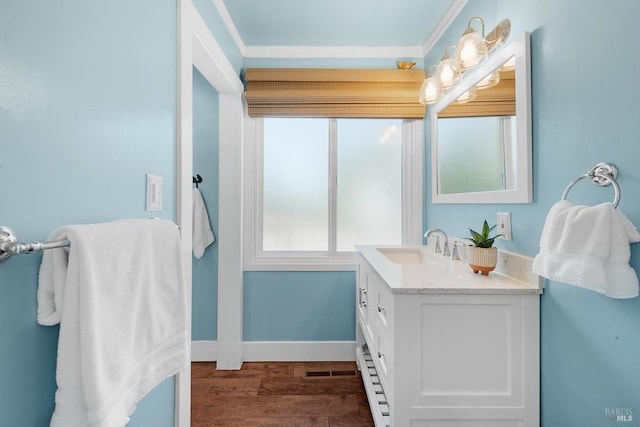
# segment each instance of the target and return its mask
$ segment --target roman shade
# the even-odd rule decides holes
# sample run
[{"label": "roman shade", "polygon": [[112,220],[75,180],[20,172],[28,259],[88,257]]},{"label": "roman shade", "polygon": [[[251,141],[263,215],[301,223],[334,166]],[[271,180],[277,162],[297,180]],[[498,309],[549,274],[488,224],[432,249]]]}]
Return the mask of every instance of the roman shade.
[{"label": "roman shade", "polygon": [[288,68],[247,68],[245,75],[245,96],[250,117],[319,117],[342,118],[390,118],[423,119],[426,107],[418,102],[418,93],[425,76],[423,70],[379,69],[310,69]]}]

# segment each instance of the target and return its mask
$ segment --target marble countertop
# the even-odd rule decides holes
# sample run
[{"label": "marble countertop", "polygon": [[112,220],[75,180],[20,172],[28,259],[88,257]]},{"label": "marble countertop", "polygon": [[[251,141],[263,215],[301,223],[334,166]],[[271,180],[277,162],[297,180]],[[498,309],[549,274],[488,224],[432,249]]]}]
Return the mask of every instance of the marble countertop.
[{"label": "marble countertop", "polygon": [[[427,246],[391,246],[361,245],[355,247],[388,285],[394,293],[409,293],[440,294],[446,293],[461,294],[542,294],[542,280],[531,272],[532,258],[506,252],[499,252],[498,267],[487,276],[475,274],[464,260],[455,260],[436,254]],[[397,262],[405,260],[410,262]]]}]

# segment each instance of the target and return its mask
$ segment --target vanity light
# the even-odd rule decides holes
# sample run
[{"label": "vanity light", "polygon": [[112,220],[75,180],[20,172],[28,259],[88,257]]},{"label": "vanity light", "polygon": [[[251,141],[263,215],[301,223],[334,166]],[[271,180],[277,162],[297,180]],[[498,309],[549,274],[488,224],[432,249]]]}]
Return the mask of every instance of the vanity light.
[{"label": "vanity light", "polygon": [[[432,104],[438,101],[442,94],[442,87],[440,82],[435,75],[426,77],[420,89],[419,96],[419,102],[422,104]],[[435,65],[431,65],[430,71],[437,66]]]},{"label": "vanity light", "polygon": [[[468,21],[468,26],[457,45],[448,45],[438,65],[433,79],[427,75],[419,92],[419,103],[424,104],[435,104],[450,89],[455,85],[465,72],[479,64],[498,48],[504,44],[510,34],[511,24],[509,19],[502,19],[494,29],[485,36],[484,22],[482,18],[475,16]],[[500,81],[500,74],[498,70],[488,75],[477,84],[477,89],[485,89],[497,85]],[[504,64],[500,71],[514,70],[515,56]],[[471,23],[476,20],[480,22],[482,35],[472,28]],[[459,99],[458,103],[468,102],[473,99],[465,99],[464,94]],[[455,50],[452,58],[449,51],[452,46]]]},{"label": "vanity light", "polygon": [[[487,45],[484,38],[484,21],[479,17],[474,17],[469,20],[467,29],[466,29],[458,43],[456,50],[456,65],[460,71],[465,71],[477,65],[488,56],[488,52]],[[482,36],[476,30],[471,27],[471,23],[475,20],[479,20],[482,28]]]},{"label": "vanity light", "polygon": [[441,59],[436,71],[436,77],[439,81],[443,90],[447,90],[456,83],[458,79],[460,74],[455,65],[455,60],[450,56],[448,52],[449,48],[453,47],[455,50],[455,45],[450,45],[445,49],[445,53]]},{"label": "vanity light", "polygon": [[515,65],[516,61],[515,62],[515,57],[516,56],[512,57],[501,66],[500,71],[511,71],[515,69]]},{"label": "vanity light", "polygon": [[486,89],[492,87],[496,85],[500,82],[500,70],[497,70],[489,74],[483,79],[477,83],[475,87],[478,89]]},{"label": "vanity light", "polygon": [[476,98],[476,89],[477,88],[473,87],[467,91],[460,95],[454,102],[456,104],[463,104],[472,101]]}]

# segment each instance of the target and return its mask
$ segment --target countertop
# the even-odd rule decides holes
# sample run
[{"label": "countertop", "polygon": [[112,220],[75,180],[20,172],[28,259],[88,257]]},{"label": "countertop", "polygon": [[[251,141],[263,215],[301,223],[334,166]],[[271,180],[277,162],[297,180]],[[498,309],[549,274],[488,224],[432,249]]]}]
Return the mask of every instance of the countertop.
[{"label": "countertop", "polygon": [[[434,253],[428,246],[392,246],[360,245],[355,248],[388,285],[393,293],[442,294],[542,294],[542,280],[531,272],[532,258],[506,252],[499,252],[497,268],[487,276],[474,273],[464,260],[454,260]],[[406,256],[414,259],[409,263],[394,262],[384,254],[379,249],[395,258]]]}]

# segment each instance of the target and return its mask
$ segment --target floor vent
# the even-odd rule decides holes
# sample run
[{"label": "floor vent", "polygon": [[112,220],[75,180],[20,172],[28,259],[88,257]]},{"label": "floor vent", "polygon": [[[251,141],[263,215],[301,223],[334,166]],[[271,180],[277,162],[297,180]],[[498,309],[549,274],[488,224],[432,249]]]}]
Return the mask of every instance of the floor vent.
[{"label": "floor vent", "polygon": [[331,371],[323,370],[306,370],[304,374],[304,378],[310,379],[321,378],[355,378],[358,376],[356,370],[335,370]]}]

